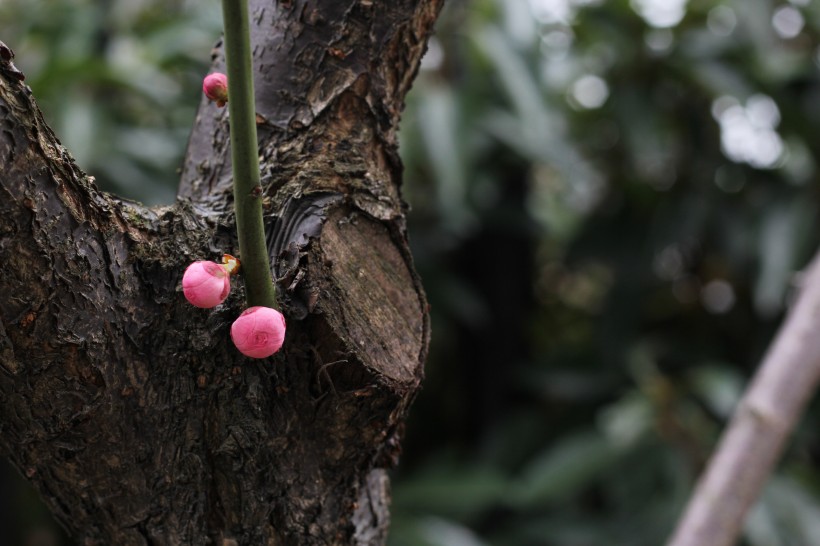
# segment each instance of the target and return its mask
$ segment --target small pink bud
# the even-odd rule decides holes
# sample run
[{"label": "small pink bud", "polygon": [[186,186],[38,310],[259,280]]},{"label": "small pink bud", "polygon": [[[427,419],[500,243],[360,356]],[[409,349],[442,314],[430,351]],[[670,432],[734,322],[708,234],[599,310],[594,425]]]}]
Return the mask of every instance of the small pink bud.
[{"label": "small pink bud", "polygon": [[238,350],[243,354],[252,358],[266,358],[279,350],[284,342],[286,326],[284,316],[278,311],[268,307],[256,306],[247,309],[235,320],[231,328],[231,337]]},{"label": "small pink bud", "polygon": [[183,276],[182,283],[183,292],[187,300],[196,307],[205,308],[211,308],[223,302],[227,297],[230,291],[230,280],[229,275],[223,266],[211,261],[196,261],[189,265]]},{"label": "small pink bud", "polygon": [[217,107],[224,107],[228,100],[228,88],[226,75],[221,73],[213,73],[206,76],[203,81],[203,92],[209,100],[216,101]]}]

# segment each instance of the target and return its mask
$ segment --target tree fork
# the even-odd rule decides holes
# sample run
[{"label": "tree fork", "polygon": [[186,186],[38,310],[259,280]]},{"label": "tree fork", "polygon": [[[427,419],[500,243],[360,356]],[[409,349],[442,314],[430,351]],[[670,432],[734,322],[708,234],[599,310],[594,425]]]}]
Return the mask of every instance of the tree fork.
[{"label": "tree fork", "polygon": [[[202,102],[189,144],[176,205],[150,209],[101,193],[73,162],[46,125],[8,55],[0,55],[0,249],[6,272],[0,282],[0,450],[35,485],[53,512],[80,544],[339,544],[376,545],[385,542],[389,496],[385,471],[396,459],[402,422],[421,381],[429,331],[425,300],[406,243],[395,133],[403,104],[442,0],[372,2],[368,0],[279,2],[252,0],[250,16],[265,218],[288,327],[288,343],[270,363],[255,363],[241,356],[230,343],[227,329],[243,305],[240,290],[214,311],[188,306],[178,288],[186,263],[236,250],[225,112]],[[225,64],[217,53],[214,69]]]}]

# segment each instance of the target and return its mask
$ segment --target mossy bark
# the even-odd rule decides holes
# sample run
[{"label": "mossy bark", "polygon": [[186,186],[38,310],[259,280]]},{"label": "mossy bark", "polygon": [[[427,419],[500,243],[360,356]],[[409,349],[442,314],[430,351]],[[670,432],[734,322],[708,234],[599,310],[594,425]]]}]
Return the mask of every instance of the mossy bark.
[{"label": "mossy bark", "polygon": [[[193,259],[214,259],[236,250],[226,112],[203,101],[194,126],[176,205],[151,209],[104,194],[74,163],[44,121],[4,47],[0,46],[0,243],[4,274],[0,278],[0,451],[33,482],[52,511],[81,545],[244,545],[383,544],[387,532],[389,491],[386,469],[396,462],[404,416],[420,385],[429,334],[426,302],[407,247],[396,140],[399,115],[442,0],[384,1],[374,0],[250,1],[265,223],[289,333],[281,353],[260,362],[243,358],[230,343],[228,327],[244,306],[241,288],[214,311],[188,306],[179,287],[183,268]],[[220,70],[223,58],[217,48],[214,67]]]}]

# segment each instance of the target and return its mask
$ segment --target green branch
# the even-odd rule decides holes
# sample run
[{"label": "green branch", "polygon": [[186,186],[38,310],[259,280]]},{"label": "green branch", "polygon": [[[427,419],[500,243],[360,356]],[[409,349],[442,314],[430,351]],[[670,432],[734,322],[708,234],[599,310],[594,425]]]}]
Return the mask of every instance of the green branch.
[{"label": "green branch", "polygon": [[265,238],[262,210],[252,66],[249,33],[249,21],[247,0],[222,0],[224,27],[224,40],[227,68],[234,199],[241,265],[245,282],[247,306],[262,306],[278,309]]}]

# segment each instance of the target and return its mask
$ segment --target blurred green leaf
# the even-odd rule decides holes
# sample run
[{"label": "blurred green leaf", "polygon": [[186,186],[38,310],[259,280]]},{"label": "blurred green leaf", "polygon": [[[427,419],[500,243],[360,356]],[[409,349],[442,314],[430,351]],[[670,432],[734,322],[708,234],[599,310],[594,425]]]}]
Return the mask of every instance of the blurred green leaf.
[{"label": "blurred green leaf", "polygon": [[620,452],[604,437],[597,433],[589,432],[564,438],[554,446],[550,447],[537,457],[523,470],[516,486],[510,493],[509,500],[514,506],[520,507],[541,505],[562,501],[581,492],[619,459]]},{"label": "blurred green leaf", "polygon": [[820,535],[820,502],[797,483],[788,478],[774,477],[767,485],[762,497],[752,510],[745,526],[745,533],[752,546],[771,546],[813,544]]},{"label": "blurred green leaf", "polygon": [[[761,233],[759,241],[759,257],[761,266],[755,287],[755,304],[763,316],[771,316],[782,309],[786,291],[799,264],[797,256],[802,241],[801,232],[806,226],[808,217],[814,215],[816,208],[802,199],[794,199],[789,202],[775,203],[768,206],[761,222]],[[797,244],[784,244],[784,241],[792,241]]]},{"label": "blurred green leaf", "polygon": [[725,366],[716,366],[702,366],[692,371],[689,376],[694,392],[700,395],[712,411],[723,418],[728,420],[739,402],[744,386],[743,380],[737,372]]},{"label": "blurred green leaf", "polygon": [[445,463],[439,463],[414,474],[413,479],[402,483],[394,489],[394,505],[398,510],[442,515],[460,519],[473,517],[499,502],[507,488],[507,479],[493,467],[481,466],[449,465]]},{"label": "blurred green leaf", "polygon": [[425,517],[406,521],[400,520],[393,525],[389,542],[393,546],[485,546],[485,542],[479,539],[477,535],[469,529],[452,521],[434,517]]},{"label": "blurred green leaf", "polygon": [[437,201],[442,218],[457,231],[465,229],[465,224],[469,222],[469,210],[467,206],[467,183],[464,168],[464,157],[462,139],[462,132],[459,127],[458,107],[450,89],[446,87],[431,86],[424,102],[419,105],[418,113],[422,139],[436,178]]}]

